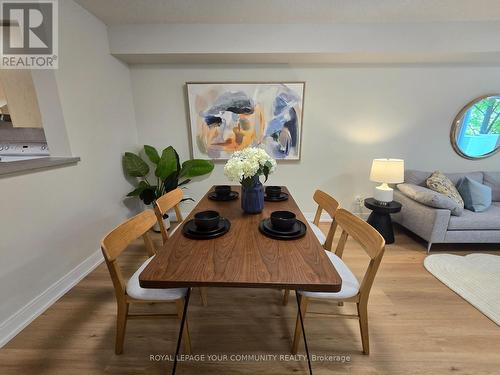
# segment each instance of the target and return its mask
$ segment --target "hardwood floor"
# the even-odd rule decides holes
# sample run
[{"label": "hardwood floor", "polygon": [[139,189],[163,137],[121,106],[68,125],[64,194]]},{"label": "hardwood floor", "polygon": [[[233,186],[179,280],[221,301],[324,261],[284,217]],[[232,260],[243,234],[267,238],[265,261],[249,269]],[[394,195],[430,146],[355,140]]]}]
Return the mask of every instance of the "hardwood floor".
[{"label": "hardwood floor", "polygon": [[[311,353],[318,356],[337,354],[344,357],[344,362],[313,362],[314,374],[446,374],[498,374],[500,370],[500,328],[436,279],[423,268],[422,262],[426,255],[425,244],[404,232],[396,231],[396,244],[388,246],[373,288],[369,303],[369,318],[371,354],[365,357],[361,352],[361,342],[357,321],[316,316],[307,316],[305,323]],[[103,264],[0,350],[0,374],[170,374],[171,364],[168,360],[151,361],[150,356],[174,353],[178,327],[176,319],[132,320],[128,323],[123,355],[114,355],[116,304],[107,267]],[[189,319],[193,352],[205,356],[205,360],[179,363],[178,374],[266,374],[307,373],[307,363],[303,361],[259,361],[236,362],[234,355],[289,355],[296,314],[295,296],[292,292],[288,306],[281,306],[281,292],[277,290],[208,288],[208,307],[203,307],[198,289],[193,291],[189,313]],[[350,240],[343,256],[355,273],[361,274],[368,258]],[[435,252],[443,251],[464,254],[471,250],[499,253],[500,245],[435,245]],[[145,258],[145,252],[133,247],[122,259],[122,267],[132,273]],[[355,310],[351,303],[339,308],[331,303],[312,303],[310,311]],[[140,308],[160,311],[164,306],[145,306]],[[208,359],[207,355],[218,355],[218,360]],[[222,355],[228,355],[227,361],[220,361]]]}]

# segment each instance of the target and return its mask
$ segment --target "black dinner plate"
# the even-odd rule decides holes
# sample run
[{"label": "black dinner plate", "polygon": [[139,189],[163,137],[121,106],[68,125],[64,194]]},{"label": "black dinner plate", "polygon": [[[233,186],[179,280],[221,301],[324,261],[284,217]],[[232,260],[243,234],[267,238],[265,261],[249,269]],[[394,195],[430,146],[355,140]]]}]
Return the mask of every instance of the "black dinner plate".
[{"label": "black dinner plate", "polygon": [[287,193],[283,192],[281,192],[279,196],[275,197],[271,197],[266,194],[265,193],[264,199],[265,201],[274,202],[278,202],[287,200],[289,197],[289,195]]},{"label": "black dinner plate", "polygon": [[268,237],[279,240],[292,240],[297,239],[303,237],[306,233],[307,228],[306,226],[302,221],[298,220],[296,224],[298,224],[299,228],[300,228],[298,233],[290,234],[281,232],[280,234],[275,233],[268,230],[264,223],[270,219],[265,219],[260,222],[259,227],[259,231],[260,229],[261,233]]},{"label": "black dinner plate", "polygon": [[208,194],[208,198],[215,201],[229,201],[237,199],[239,195],[239,193],[235,191],[231,191],[227,196],[223,196],[217,195],[215,191],[213,191]]},{"label": "black dinner plate", "polygon": [[268,218],[261,221],[264,223],[262,223],[267,232],[272,233],[278,235],[294,235],[300,232],[301,228],[299,221],[295,222],[295,223],[291,229],[287,231],[281,231],[274,228],[273,227],[270,218]]},{"label": "black dinner plate", "polygon": [[211,239],[216,238],[225,234],[229,231],[230,227],[230,221],[224,218],[221,218],[216,229],[208,231],[202,231],[198,230],[195,224],[194,219],[189,221],[185,223],[182,229],[182,233],[187,237],[193,239],[201,239],[199,240],[207,239]]}]

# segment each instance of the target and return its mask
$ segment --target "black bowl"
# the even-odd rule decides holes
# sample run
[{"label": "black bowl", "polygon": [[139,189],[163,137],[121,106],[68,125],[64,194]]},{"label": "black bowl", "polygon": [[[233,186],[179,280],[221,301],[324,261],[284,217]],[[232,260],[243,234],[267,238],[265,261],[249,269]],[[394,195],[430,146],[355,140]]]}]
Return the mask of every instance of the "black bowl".
[{"label": "black bowl", "polygon": [[275,211],[271,213],[270,219],[272,227],[279,231],[289,231],[293,226],[296,222],[296,216],[293,212],[285,211]]},{"label": "black bowl", "polygon": [[231,192],[231,186],[227,185],[217,185],[219,186],[215,186],[214,190],[217,196],[221,197],[225,197],[229,195]]},{"label": "black bowl", "polygon": [[265,189],[266,195],[269,197],[279,197],[281,193],[281,186],[267,186]]},{"label": "black bowl", "polygon": [[220,220],[220,216],[218,212],[209,210],[205,211],[199,212],[194,215],[194,221],[196,226],[198,230],[203,231],[207,231],[216,229],[218,225]]}]

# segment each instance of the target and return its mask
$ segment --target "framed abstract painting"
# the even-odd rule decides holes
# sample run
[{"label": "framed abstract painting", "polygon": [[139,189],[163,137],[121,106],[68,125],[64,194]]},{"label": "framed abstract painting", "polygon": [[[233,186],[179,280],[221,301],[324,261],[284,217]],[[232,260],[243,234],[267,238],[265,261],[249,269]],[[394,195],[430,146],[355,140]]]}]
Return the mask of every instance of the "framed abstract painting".
[{"label": "framed abstract painting", "polygon": [[263,147],[273,158],[280,160],[299,160],[300,156],[305,82],[187,82],[187,89],[190,121],[190,127],[193,158],[209,158],[215,160],[227,160],[233,152],[251,146]]}]

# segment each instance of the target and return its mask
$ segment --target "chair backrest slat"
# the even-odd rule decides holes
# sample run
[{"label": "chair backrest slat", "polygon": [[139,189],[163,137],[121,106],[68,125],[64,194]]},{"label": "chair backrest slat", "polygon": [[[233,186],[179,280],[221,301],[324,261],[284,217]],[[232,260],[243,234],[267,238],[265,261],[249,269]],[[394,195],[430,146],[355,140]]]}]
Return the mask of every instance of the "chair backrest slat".
[{"label": "chair backrest slat", "polygon": [[335,216],[338,224],[343,229],[336,252],[337,256],[342,257],[343,252],[348,236],[351,236],[364,250],[370,258],[370,261],[360,286],[360,300],[367,301],[375,277],[383,256],[385,248],[385,240],[374,228],[362,219],[343,209],[338,209]]},{"label": "chair backrest slat", "polygon": [[146,210],[123,223],[106,235],[102,242],[102,249],[106,260],[113,261],[126,249],[131,242],[144,235],[156,222],[156,217],[152,210]]},{"label": "chair backrest slat", "polygon": [[342,258],[343,253],[348,237],[348,233],[344,230],[343,230],[340,237],[335,253],[338,257]]},{"label": "chair backrest slat", "polygon": [[334,237],[337,225],[335,218],[335,213],[340,205],[337,200],[328,194],[320,190],[316,190],[313,196],[314,201],[318,204],[318,206],[313,222],[318,227],[321,217],[322,211],[324,210],[328,213],[332,220],[324,245],[323,243],[324,248],[331,251]]},{"label": "chair backrest slat", "polygon": [[164,244],[168,239],[168,232],[164,225],[163,216],[166,212],[173,208],[174,208],[177,216],[177,221],[182,221],[183,219],[179,208],[179,204],[183,198],[184,194],[182,189],[178,188],[169,192],[165,194],[156,200],[154,204],[154,209],[160,229],[162,237]]},{"label": "chair backrest slat", "polygon": [[133,241],[141,237],[143,237],[148,255],[151,256],[156,253],[153,242],[147,233],[156,222],[156,217],[153,211],[149,209],[131,218],[123,223],[106,235],[101,244],[101,248],[114,286],[116,297],[119,302],[126,298],[126,284],[118,265],[117,259],[130,244]]},{"label": "chair backrest slat", "polygon": [[336,214],[335,217],[338,224],[344,231],[363,247],[363,248],[372,259],[376,258],[384,247],[385,241],[383,237],[379,233],[379,232],[366,222],[357,216],[344,209],[339,209]]}]

